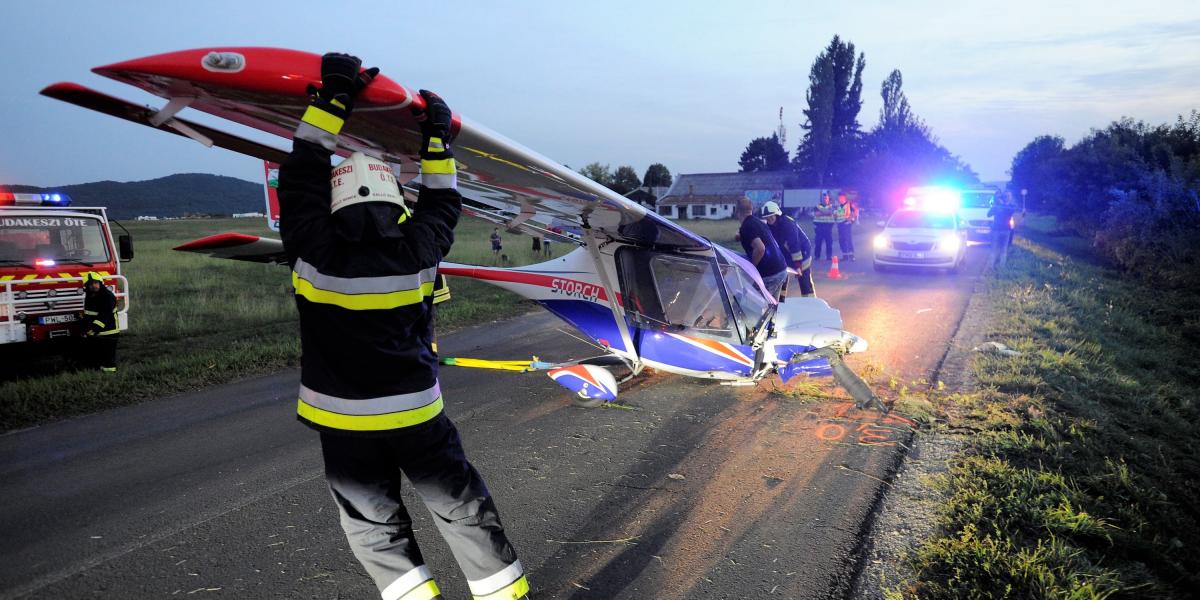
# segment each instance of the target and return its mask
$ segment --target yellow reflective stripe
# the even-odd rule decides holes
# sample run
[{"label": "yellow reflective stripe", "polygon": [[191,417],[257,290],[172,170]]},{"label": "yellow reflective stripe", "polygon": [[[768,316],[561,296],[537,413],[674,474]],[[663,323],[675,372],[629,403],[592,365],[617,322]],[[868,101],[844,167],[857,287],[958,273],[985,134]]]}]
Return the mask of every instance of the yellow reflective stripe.
[{"label": "yellow reflective stripe", "polygon": [[105,324],[102,321],[98,320],[93,320],[93,323],[98,326],[103,327],[104,327]]},{"label": "yellow reflective stripe", "polygon": [[431,152],[439,152],[444,151],[445,147],[442,139],[437,137],[431,137],[427,146],[427,150]]},{"label": "yellow reflective stripe", "polygon": [[306,110],[302,118],[302,121],[310,124],[317,128],[335,135],[337,135],[344,124],[344,120],[315,106],[310,105]]},{"label": "yellow reflective stripe", "polygon": [[120,331],[121,330],[115,328],[108,330],[99,332],[97,335],[110,335],[119,333]]},{"label": "yellow reflective stripe", "polygon": [[85,310],[83,314],[91,316],[98,315],[98,311]]},{"label": "yellow reflective stripe", "polygon": [[484,595],[473,595],[474,600],[518,600],[529,593],[529,585],[524,575],[509,585],[495,592]]},{"label": "yellow reflective stripe", "polygon": [[421,160],[421,170],[422,174],[426,174],[443,175],[456,173],[456,164],[453,158],[448,159],[432,160]]},{"label": "yellow reflective stripe", "polygon": [[419,585],[415,588],[399,598],[398,600],[430,600],[439,596],[440,591],[435,582],[431,579]]},{"label": "yellow reflective stripe", "polygon": [[435,401],[421,408],[376,415],[347,415],[326,411],[310,405],[299,398],[297,412],[299,416],[313,423],[335,429],[354,431],[380,431],[407,427],[428,421],[440,414],[443,408],[443,400],[440,395]]},{"label": "yellow reflective stripe", "polygon": [[295,293],[314,303],[330,304],[351,310],[375,310],[390,309],[419,303],[432,294],[434,282],[423,283],[419,288],[385,293],[370,293],[348,294],[327,290],[319,289],[293,271],[292,276]]},{"label": "yellow reflective stripe", "polygon": [[339,108],[345,110],[346,106],[341,102],[335,98],[330,100],[330,103]]}]

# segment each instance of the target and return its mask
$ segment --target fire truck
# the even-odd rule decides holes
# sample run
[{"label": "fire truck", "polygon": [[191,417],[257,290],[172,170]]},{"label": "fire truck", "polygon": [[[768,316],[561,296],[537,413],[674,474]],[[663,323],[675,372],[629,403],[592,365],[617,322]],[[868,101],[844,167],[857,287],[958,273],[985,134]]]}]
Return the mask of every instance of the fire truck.
[{"label": "fire truck", "polygon": [[68,196],[61,194],[8,193],[0,190],[0,344],[45,343],[62,338],[68,338],[80,332],[84,298],[83,284],[89,272],[97,274],[117,298],[119,330],[127,330],[130,298],[128,282],[121,272],[121,263],[133,259],[132,237],[125,231],[114,239],[112,226],[121,224],[109,221],[105,208],[72,208]]}]

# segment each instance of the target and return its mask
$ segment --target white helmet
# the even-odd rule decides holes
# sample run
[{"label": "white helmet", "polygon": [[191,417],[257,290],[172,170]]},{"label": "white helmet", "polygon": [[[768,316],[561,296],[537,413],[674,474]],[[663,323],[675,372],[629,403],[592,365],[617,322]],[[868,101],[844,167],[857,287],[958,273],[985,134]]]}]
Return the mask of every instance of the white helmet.
[{"label": "white helmet", "polygon": [[331,175],[332,195],[331,202],[331,213],[352,205],[368,202],[384,202],[394,204],[406,209],[397,180],[391,167],[387,163],[360,152],[355,152],[333,168]]},{"label": "white helmet", "polygon": [[769,201],[764,204],[760,210],[760,215],[764,217],[773,215],[778,216],[782,215],[782,211],[777,203],[773,201]]}]

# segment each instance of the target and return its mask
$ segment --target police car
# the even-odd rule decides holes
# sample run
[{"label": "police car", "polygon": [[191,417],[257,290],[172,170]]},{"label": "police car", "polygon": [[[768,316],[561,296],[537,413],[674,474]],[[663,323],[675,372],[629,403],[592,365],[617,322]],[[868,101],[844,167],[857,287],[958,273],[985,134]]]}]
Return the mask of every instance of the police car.
[{"label": "police car", "polygon": [[949,270],[954,273],[964,263],[967,244],[967,230],[955,210],[933,210],[913,207],[898,210],[883,224],[884,230],[873,239],[874,257],[873,265],[876,270],[882,270],[888,267],[912,267]]}]

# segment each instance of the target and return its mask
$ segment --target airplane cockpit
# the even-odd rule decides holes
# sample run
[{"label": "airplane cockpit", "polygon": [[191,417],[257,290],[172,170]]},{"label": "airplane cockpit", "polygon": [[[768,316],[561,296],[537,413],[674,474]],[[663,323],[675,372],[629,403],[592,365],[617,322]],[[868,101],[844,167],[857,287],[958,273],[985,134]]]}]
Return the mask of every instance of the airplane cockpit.
[{"label": "airplane cockpit", "polygon": [[617,252],[616,259],[625,310],[633,323],[641,328],[674,332],[738,344],[748,343],[771,303],[761,285],[749,275],[737,257],[722,249],[717,250],[716,257],[663,252],[635,247],[624,247]]}]

